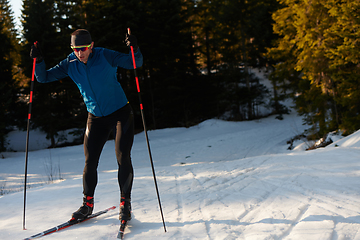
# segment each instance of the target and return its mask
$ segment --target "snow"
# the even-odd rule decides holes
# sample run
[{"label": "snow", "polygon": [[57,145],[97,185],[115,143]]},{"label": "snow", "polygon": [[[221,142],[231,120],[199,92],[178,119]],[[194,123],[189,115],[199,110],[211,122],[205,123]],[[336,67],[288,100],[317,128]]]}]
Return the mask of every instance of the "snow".
[{"label": "snow", "polygon": [[[360,131],[336,141],[325,148],[307,151],[300,147],[288,151],[286,141],[305,130],[300,117],[293,113],[284,116],[284,120],[278,120],[273,116],[255,121],[233,122],[212,119],[190,128],[177,128],[157,130],[148,132],[167,232],[163,229],[144,133],[136,134],[132,153],[135,175],[132,197],[133,216],[125,235],[125,239],[228,239],[302,239],[360,239],[360,191],[359,187],[360,165]],[[0,239],[23,239],[65,222],[82,203],[83,146],[79,145],[65,148],[33,150],[29,152],[28,183],[26,210],[26,230],[22,230],[24,166],[25,152],[5,152],[0,160],[0,191],[7,194],[0,196]],[[119,189],[117,183],[117,170],[113,141],[107,141],[99,163],[99,181],[95,196],[95,212],[119,204]],[[47,239],[115,239],[119,228],[118,212],[118,208],[99,217],[45,237]],[[31,132],[30,137],[41,143],[41,132]]]}]

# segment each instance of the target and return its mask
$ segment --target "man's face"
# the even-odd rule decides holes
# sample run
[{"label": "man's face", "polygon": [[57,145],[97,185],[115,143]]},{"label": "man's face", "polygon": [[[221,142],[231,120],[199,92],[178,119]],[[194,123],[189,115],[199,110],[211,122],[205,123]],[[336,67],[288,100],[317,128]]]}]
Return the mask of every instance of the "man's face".
[{"label": "man's face", "polygon": [[84,63],[87,63],[89,56],[92,51],[93,45],[94,47],[94,43],[93,41],[90,45],[82,46],[73,46],[72,48],[74,52],[74,53],[79,60]]}]

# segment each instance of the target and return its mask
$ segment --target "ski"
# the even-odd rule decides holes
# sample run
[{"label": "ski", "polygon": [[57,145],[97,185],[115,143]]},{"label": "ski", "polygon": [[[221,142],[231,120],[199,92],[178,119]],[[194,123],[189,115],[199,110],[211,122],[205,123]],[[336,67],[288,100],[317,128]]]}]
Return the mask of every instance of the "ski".
[{"label": "ski", "polygon": [[82,220],[74,220],[72,219],[66,222],[55,227],[49,229],[40,233],[34,235],[28,238],[23,239],[25,240],[29,240],[39,238],[50,234],[64,229],[76,224],[89,220],[98,216],[106,213],[110,210],[112,210],[116,208],[116,206],[112,206],[112,207],[106,209],[92,214],[90,215],[86,218]]},{"label": "ski", "polygon": [[125,228],[127,224],[127,221],[123,220],[121,223],[117,238],[119,239],[123,239],[124,238],[124,234]]}]

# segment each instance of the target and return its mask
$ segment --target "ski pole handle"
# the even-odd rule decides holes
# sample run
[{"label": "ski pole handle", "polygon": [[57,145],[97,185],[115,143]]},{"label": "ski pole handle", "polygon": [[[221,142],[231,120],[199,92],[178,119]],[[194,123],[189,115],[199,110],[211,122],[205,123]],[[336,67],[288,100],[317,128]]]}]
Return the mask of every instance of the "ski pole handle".
[{"label": "ski pole handle", "polygon": [[[132,53],[132,57],[134,69],[136,69],[136,66],[134,54],[133,46],[130,45],[131,53]],[[130,28],[127,28],[128,34],[128,35],[132,35],[131,34]]]}]

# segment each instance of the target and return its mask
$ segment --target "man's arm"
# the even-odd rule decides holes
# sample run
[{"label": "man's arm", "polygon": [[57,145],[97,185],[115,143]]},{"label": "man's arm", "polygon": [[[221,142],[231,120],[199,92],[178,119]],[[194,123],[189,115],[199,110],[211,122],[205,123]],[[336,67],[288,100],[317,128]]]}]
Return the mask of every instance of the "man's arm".
[{"label": "man's arm", "polygon": [[[107,49],[104,49],[104,55],[107,60],[112,66],[117,67],[121,67],[127,69],[134,69],[133,64],[131,53],[127,54]],[[134,52],[136,66],[137,68],[142,66],[143,62],[143,56],[139,48],[138,50],[135,54]]]},{"label": "man's arm", "polygon": [[35,74],[37,81],[41,83],[45,83],[57,81],[62,79],[68,76],[67,71],[67,59],[63,60],[59,64],[54,67],[47,70],[46,69],[46,65],[44,61],[41,62],[36,64],[35,69]]}]

